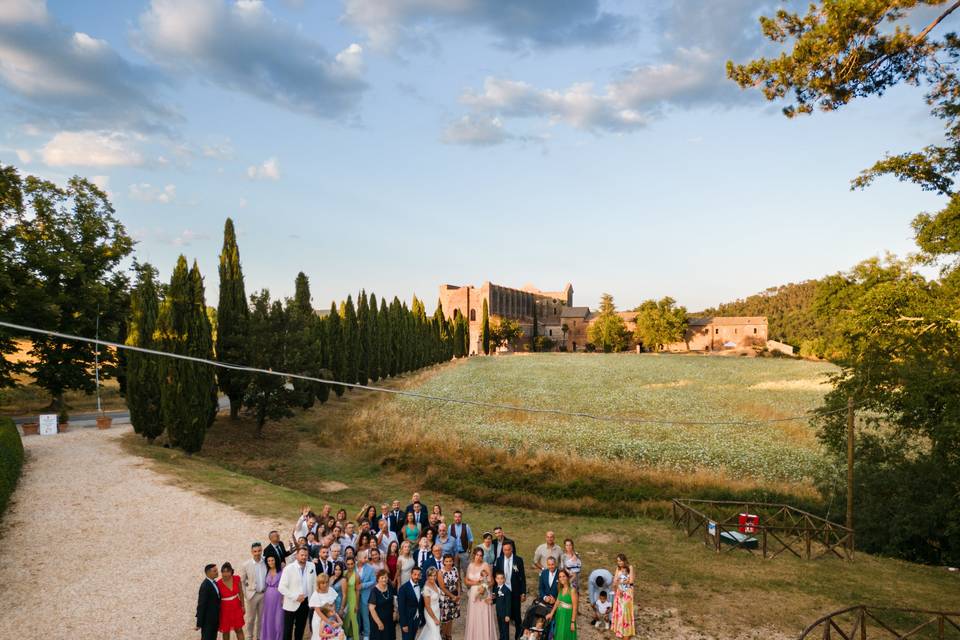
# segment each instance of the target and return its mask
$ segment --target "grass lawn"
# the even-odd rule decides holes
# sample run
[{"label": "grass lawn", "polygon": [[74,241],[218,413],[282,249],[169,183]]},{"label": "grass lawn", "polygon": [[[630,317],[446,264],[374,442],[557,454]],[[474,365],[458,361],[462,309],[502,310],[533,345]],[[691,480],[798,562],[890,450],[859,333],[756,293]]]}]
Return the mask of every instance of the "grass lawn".
[{"label": "grass lawn", "polygon": [[[11,389],[0,390],[0,416],[16,416],[38,414],[48,412],[51,401],[51,397],[48,392],[34,384],[28,379],[24,377],[22,386]],[[69,390],[64,396],[70,414],[95,412],[97,408],[96,395]],[[119,387],[116,380],[101,381],[101,401],[103,410],[126,410],[126,402],[119,392]]]},{"label": "grass lawn", "polygon": [[[413,490],[420,490],[426,503],[440,503],[447,514],[460,507],[476,533],[501,525],[519,544],[520,554],[529,558],[548,528],[576,541],[587,572],[600,566],[611,567],[616,553],[625,552],[637,568],[638,623],[641,629],[658,628],[666,618],[679,618],[684,628],[727,638],[761,628],[794,638],[804,626],[826,612],[862,602],[874,605],[942,609],[960,609],[960,577],[945,570],[859,554],[852,564],[836,560],[803,561],[783,556],[767,561],[744,554],[716,555],[665,521],[640,516],[626,509],[611,517],[517,507],[494,491],[481,501],[439,489],[433,473],[396,464],[394,446],[378,439],[394,437],[394,430],[376,420],[379,407],[400,401],[354,391],[288,420],[267,425],[262,439],[256,439],[248,420],[231,421],[222,415],[210,431],[202,453],[192,456],[150,445],[132,434],[124,442],[130,452],[151,459],[155,468],[177,482],[257,516],[279,518],[291,525],[302,504],[344,506],[352,516],[366,503],[398,498],[405,504]],[[459,372],[463,365],[448,365],[390,382],[391,386],[420,387],[437,373]],[[432,458],[448,455],[427,442],[415,452],[429,468]],[[536,496],[541,488],[533,483],[513,490]],[[611,487],[618,481],[615,472],[605,480]],[[464,473],[481,476],[479,468]],[[527,575],[535,589],[535,575]]]}]

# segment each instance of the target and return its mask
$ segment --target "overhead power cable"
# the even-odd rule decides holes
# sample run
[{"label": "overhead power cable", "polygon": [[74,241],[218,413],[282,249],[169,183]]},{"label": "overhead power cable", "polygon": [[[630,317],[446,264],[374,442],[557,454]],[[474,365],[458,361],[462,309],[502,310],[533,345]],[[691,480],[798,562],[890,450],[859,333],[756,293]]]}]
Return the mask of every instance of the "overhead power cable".
[{"label": "overhead power cable", "polygon": [[[299,374],[282,372],[222,362],[181,354],[177,354],[104,340],[73,335],[55,331],[0,321],[0,326],[22,332],[42,334],[58,338],[182,360],[243,372],[280,376],[285,378],[301,380],[420,399],[495,409],[540,414],[547,414],[605,422],[686,426],[747,426],[805,420],[809,420],[811,416],[807,414],[781,418],[747,421],[719,421],[669,420],[607,415],[550,408],[543,408],[433,395],[413,391],[337,381]],[[843,408],[820,413],[819,415],[828,415],[847,411],[847,406]]]}]

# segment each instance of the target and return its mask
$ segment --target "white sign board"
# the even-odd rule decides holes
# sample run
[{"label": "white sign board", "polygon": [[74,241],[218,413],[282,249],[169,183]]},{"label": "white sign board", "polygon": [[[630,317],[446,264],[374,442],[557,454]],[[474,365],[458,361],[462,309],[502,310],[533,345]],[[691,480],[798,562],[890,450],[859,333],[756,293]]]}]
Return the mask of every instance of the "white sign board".
[{"label": "white sign board", "polygon": [[56,435],[58,432],[58,418],[57,414],[43,414],[39,416],[39,435]]}]

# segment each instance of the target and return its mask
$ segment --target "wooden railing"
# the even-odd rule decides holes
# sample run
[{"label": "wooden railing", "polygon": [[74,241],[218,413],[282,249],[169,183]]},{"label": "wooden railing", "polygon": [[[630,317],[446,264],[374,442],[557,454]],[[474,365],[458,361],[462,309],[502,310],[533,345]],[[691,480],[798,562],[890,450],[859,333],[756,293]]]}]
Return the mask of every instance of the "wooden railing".
[{"label": "wooden railing", "polygon": [[[806,628],[800,636],[800,640],[815,638],[826,640],[848,640],[893,639],[922,638],[943,640],[949,638],[960,638],[960,612],[947,612],[911,609],[895,609],[859,605],[833,612],[819,619]],[[907,629],[902,632],[898,627]]]},{"label": "wooden railing", "polygon": [[[854,553],[854,531],[845,527],[788,505],[768,503],[673,499],[673,524],[683,528],[689,538],[700,534],[705,545],[718,552],[740,550],[761,554],[763,558],[775,558],[785,552],[802,559],[814,559],[833,556],[852,561]],[[741,531],[740,515],[746,513],[759,516],[758,522]]]}]

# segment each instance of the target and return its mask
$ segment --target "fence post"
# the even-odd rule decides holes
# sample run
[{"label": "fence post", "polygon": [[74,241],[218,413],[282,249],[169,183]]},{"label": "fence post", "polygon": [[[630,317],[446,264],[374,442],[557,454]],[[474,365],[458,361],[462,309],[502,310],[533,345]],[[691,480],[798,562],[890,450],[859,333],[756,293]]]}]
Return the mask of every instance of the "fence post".
[{"label": "fence post", "polygon": [[811,557],[811,534],[809,528],[805,528],[805,546],[806,558],[808,561]]},{"label": "fence post", "polygon": [[767,531],[766,527],[763,527],[762,532],[762,555],[765,560],[767,557]]},{"label": "fence post", "polygon": [[867,632],[866,627],[867,623],[866,608],[865,606],[860,608],[860,640],[867,640]]}]

